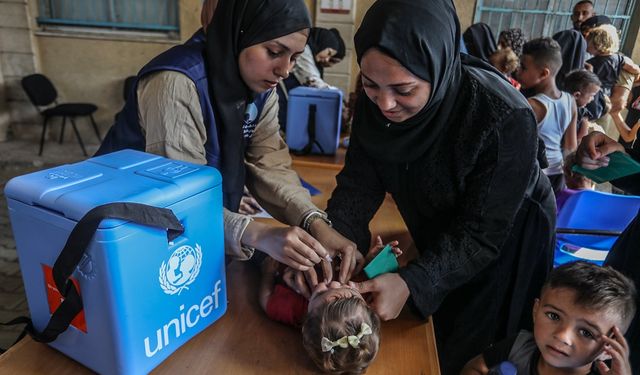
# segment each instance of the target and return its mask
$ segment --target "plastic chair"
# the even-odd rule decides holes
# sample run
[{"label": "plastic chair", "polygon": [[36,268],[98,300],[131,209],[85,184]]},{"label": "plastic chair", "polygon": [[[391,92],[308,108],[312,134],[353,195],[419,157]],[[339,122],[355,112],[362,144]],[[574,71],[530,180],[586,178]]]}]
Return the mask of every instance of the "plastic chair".
[{"label": "plastic chair", "polygon": [[[96,105],[89,103],[68,103],[58,104],[56,100],[58,95],[57,91],[49,79],[45,76],[41,74],[33,74],[25,77],[21,80],[22,86],[30,100],[38,110],[43,117],[43,127],[40,142],[40,147],[38,155],[42,155],[47,125],[51,117],[62,117],[62,122],[59,143],[63,141],[66,119],[69,118],[75,134],[84,155],[88,156],[84,144],[74,121],[75,117],[88,116],[99,141],[102,141],[98,128],[92,114],[98,109]],[[43,107],[47,108],[41,109]]]},{"label": "plastic chair", "polygon": [[585,260],[601,265],[609,251],[621,233],[635,217],[640,209],[640,196],[633,196],[612,194],[588,190],[583,190],[569,197],[559,213],[556,226],[557,240],[554,261],[554,266],[577,260]]}]

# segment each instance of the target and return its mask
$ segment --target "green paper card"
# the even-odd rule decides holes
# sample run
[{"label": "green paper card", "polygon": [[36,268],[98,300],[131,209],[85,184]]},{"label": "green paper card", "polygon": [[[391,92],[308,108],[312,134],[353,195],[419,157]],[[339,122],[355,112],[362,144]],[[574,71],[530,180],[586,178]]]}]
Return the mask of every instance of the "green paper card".
[{"label": "green paper card", "polygon": [[385,273],[396,272],[399,266],[395,255],[392,250],[391,245],[386,245],[380,252],[364,269],[365,273],[370,280],[380,275]]},{"label": "green paper card", "polygon": [[621,152],[617,151],[608,155],[610,159],[608,166],[593,170],[589,170],[574,164],[572,171],[582,174],[597,183],[603,183],[630,175],[640,173],[640,164],[634,160],[628,155]]}]

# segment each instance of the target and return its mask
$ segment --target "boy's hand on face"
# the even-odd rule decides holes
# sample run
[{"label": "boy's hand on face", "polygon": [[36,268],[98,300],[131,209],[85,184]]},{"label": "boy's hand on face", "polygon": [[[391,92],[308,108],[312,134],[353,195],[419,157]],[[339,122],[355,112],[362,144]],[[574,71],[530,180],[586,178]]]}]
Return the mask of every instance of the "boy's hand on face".
[{"label": "boy's hand on face", "polygon": [[604,344],[603,352],[612,358],[611,369],[602,361],[597,361],[597,366],[598,370],[601,375],[631,375],[632,373],[629,360],[629,346],[622,333],[617,327],[614,327],[613,332],[613,339],[604,335],[602,337]]}]

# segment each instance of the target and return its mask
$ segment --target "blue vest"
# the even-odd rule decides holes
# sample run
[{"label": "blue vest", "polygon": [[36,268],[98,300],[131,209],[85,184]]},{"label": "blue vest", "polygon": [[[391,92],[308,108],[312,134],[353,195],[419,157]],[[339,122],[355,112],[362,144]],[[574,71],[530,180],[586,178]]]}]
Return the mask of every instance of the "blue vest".
[{"label": "blue vest", "polygon": [[[96,155],[100,155],[127,148],[144,151],[146,143],[138,119],[138,111],[137,88],[139,80],[151,73],[166,70],[177,71],[187,76],[195,83],[198,94],[207,136],[205,145],[207,164],[220,169],[220,148],[217,127],[210,95],[205,58],[206,41],[204,32],[200,29],[186,43],[174,47],[157,56],[141,69],[127,96],[127,100],[123,110],[116,115],[115,123],[109,131]],[[270,90],[256,96],[254,102],[247,105],[243,127],[243,133],[248,144],[263,108]]]}]

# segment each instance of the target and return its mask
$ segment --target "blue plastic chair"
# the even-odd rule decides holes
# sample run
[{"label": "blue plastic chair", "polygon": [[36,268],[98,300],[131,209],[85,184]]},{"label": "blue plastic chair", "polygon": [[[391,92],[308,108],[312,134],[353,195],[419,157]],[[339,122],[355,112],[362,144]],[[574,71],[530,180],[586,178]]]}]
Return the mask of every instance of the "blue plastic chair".
[{"label": "blue plastic chair", "polygon": [[601,265],[609,251],[620,234],[635,217],[640,209],[640,196],[633,196],[612,194],[589,190],[585,190],[577,193],[568,198],[558,215],[556,227],[557,239],[554,261],[555,266],[578,260],[585,260]]}]

